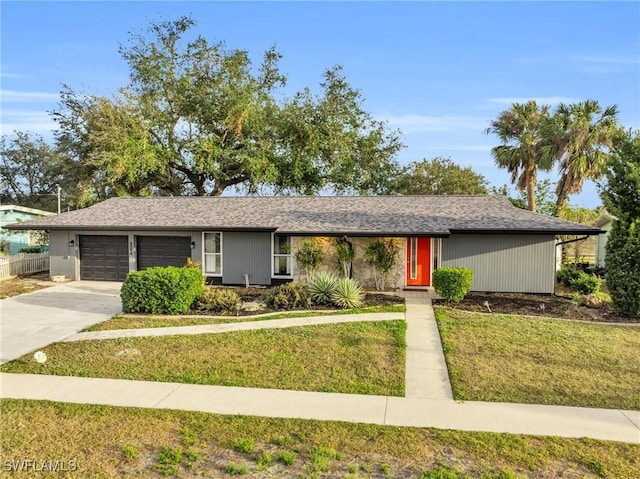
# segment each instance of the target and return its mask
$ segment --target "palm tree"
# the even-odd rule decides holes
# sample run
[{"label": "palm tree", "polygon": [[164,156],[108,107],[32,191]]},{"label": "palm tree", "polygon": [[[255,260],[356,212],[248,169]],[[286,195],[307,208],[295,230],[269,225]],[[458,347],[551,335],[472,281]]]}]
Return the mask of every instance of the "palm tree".
[{"label": "palm tree", "polygon": [[506,168],[511,175],[511,182],[516,184],[516,188],[527,191],[527,206],[530,211],[536,211],[535,188],[538,170],[549,171],[554,166],[554,147],[547,142],[542,133],[546,128],[546,124],[550,119],[549,106],[545,105],[538,107],[537,103],[533,100],[523,104],[514,103],[511,108],[500,113],[484,133],[497,135],[502,144],[492,149],[492,155],[497,165],[502,168]]},{"label": "palm tree", "polygon": [[578,193],[582,190],[584,179],[598,179],[603,175],[608,156],[608,150],[612,145],[613,137],[618,129],[616,120],[617,106],[610,106],[603,111],[598,102],[593,99],[569,105],[561,104],[557,107],[552,119],[548,124],[550,130],[546,133],[554,145],[555,155],[559,162],[560,179],[557,184],[556,191],[558,212],[563,209],[570,194]]}]

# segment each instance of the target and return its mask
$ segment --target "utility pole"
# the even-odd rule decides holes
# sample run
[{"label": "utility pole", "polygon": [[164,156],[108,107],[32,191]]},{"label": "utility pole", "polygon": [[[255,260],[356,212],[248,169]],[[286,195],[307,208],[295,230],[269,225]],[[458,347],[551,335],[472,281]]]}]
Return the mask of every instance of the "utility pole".
[{"label": "utility pole", "polygon": [[57,206],[58,216],[61,212],[61,188],[58,184],[57,189]]}]

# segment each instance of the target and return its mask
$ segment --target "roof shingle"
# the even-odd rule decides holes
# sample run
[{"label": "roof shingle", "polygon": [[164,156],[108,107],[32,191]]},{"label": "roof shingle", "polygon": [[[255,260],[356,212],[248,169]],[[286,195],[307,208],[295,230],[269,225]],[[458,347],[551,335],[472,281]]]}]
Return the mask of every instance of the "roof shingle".
[{"label": "roof shingle", "polygon": [[13,225],[11,229],[138,230],[259,230],[293,234],[338,235],[421,235],[444,236],[457,232],[493,232],[571,234],[597,234],[599,229],[515,208],[506,197],[496,196],[373,196],[365,197],[343,196],[298,196],[292,197],[276,196],[272,197],[170,197],[112,198],[88,208]]}]

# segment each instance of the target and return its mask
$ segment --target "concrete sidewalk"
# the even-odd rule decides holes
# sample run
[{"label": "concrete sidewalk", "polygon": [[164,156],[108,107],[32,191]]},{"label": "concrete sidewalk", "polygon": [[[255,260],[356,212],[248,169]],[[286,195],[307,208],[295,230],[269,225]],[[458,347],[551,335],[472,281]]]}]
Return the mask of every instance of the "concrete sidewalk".
[{"label": "concrete sidewalk", "polygon": [[283,418],[330,420],[400,426],[429,427],[444,429],[568,437],[582,437],[640,444],[640,411],[628,411],[554,406],[477,402],[459,402],[447,400],[292,391],[106,379],[14,374],[2,373],[0,377],[0,397],[150,408],[198,411],[221,414],[236,414]]},{"label": "concrete sidewalk", "polygon": [[323,316],[296,317],[271,320],[247,321],[229,323],[196,325],[190,326],[110,330],[90,332],[82,332],[71,335],[63,340],[68,342],[77,341],[113,339],[131,337],[148,337],[221,333],[263,329],[277,329],[301,326],[356,322],[368,322],[405,319],[405,314],[401,312],[383,313],[347,314]]}]

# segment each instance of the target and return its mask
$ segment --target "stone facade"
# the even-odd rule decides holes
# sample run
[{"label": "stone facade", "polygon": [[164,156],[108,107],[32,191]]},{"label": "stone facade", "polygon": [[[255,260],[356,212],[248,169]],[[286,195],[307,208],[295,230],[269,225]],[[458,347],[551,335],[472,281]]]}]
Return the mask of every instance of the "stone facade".
[{"label": "stone facade", "polygon": [[[355,252],[355,257],[352,263],[352,272],[353,278],[360,282],[366,290],[375,290],[374,272],[372,266],[366,262],[364,251],[368,243],[377,239],[368,237],[348,237],[347,240],[353,245]],[[310,240],[321,246],[323,253],[323,263],[317,272],[326,271],[340,274],[340,269],[335,253],[335,243],[337,238],[327,237],[292,237],[292,255],[298,250],[304,241]],[[406,243],[405,238],[383,238],[393,240],[399,248],[398,257],[395,265],[387,277],[385,285],[385,290],[394,290],[405,287],[405,273]],[[293,259],[294,281],[305,281],[305,272]]]}]

